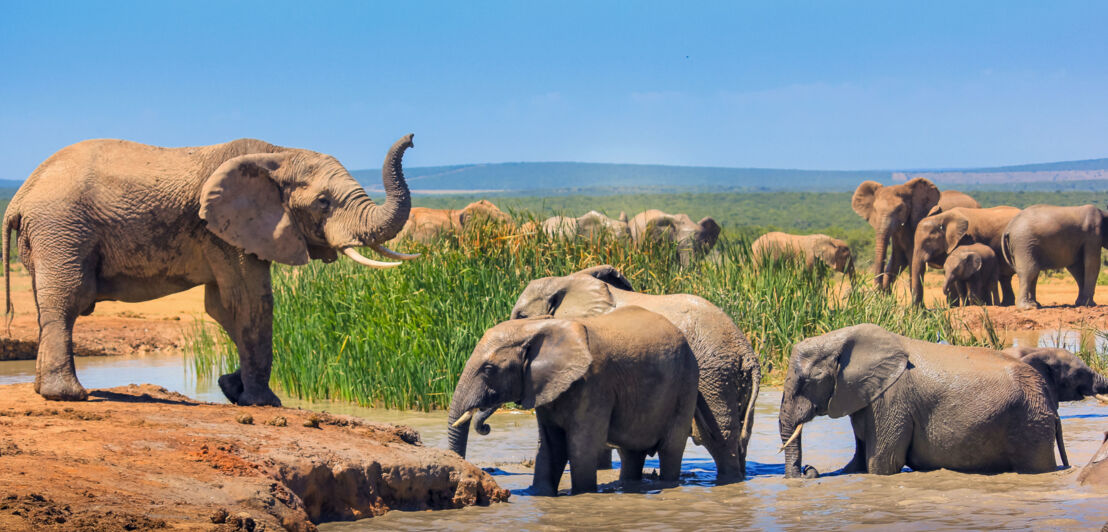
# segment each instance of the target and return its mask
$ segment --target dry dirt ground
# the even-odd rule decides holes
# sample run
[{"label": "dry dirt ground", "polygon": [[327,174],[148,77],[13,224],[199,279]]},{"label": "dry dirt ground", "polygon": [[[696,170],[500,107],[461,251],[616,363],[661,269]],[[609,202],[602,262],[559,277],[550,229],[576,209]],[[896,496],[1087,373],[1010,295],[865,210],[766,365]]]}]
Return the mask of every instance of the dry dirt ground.
[{"label": "dry dirt ground", "polygon": [[391,509],[421,510],[459,507],[507,500],[509,494],[485,472],[447,451],[422,446],[418,433],[408,427],[371,423],[356,418],[283,408],[247,407],[201,403],[150,384],[91,391],[89,401],[77,403],[47,402],[34,393],[30,384],[0,386],[0,530],[246,530],[262,525],[267,529],[310,530],[319,522],[377,516]]}]

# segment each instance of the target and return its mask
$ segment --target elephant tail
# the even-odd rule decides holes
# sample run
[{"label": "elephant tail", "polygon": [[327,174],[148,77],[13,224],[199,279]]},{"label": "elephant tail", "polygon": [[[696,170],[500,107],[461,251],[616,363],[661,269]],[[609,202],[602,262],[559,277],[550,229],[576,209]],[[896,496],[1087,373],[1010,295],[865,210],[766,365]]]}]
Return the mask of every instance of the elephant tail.
[{"label": "elephant tail", "polygon": [[1001,246],[1002,256],[1007,264],[1014,268],[1015,266],[1010,241],[1010,232],[1005,231],[1002,237]]},{"label": "elephant tail", "polygon": [[5,291],[5,314],[7,334],[10,338],[11,334],[11,326],[14,315],[14,310],[11,300],[11,295],[10,240],[12,229],[17,231],[20,224],[21,216],[17,213],[6,213],[4,220],[2,242],[3,247],[2,258],[4,265]]},{"label": "elephant tail", "polygon": [[1056,441],[1058,448],[1060,457],[1063,467],[1068,467],[1070,466],[1065,448],[1060,418],[1056,415],[1055,419],[1056,435]]},{"label": "elephant tail", "polygon": [[744,457],[752,433],[752,429],[755,411],[755,405],[760,389],[761,370],[756,352],[753,357],[754,363],[751,373],[751,395],[744,414],[742,431],[740,439],[740,443]]}]

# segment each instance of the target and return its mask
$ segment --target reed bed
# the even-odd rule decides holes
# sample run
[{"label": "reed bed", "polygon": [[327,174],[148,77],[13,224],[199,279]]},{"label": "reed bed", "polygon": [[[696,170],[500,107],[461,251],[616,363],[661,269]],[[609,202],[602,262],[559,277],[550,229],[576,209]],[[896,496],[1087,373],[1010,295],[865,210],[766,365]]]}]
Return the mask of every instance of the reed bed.
[{"label": "reed bed", "polygon": [[[613,264],[641,291],[651,293],[694,293],[723,308],[749,337],[761,357],[765,378],[772,384],[783,377],[792,345],[798,340],[852,324],[872,322],[907,336],[934,341],[941,338],[954,344],[1000,346],[996,334],[977,335],[950,320],[942,309],[930,310],[904,306],[892,296],[872,290],[867,283],[855,283],[823,266],[810,269],[796,262],[767,260],[755,264],[747,237],[724,238],[710,255],[682,269],[674,246],[663,244],[637,247],[626,241],[607,238],[568,240],[550,238],[530,225],[489,224],[455,235],[445,235],[432,244],[402,243],[398,247],[424,256],[392,270],[370,270],[345,260],[327,265],[316,263],[296,268],[274,265],[273,278],[275,303],[273,384],[291,396],[313,400],[339,400],[380,407],[428,410],[447,406],[458,376],[484,330],[507,318],[517,297],[530,280],[544,276],[563,275],[597,264]],[[198,326],[188,333],[187,349],[198,377],[209,378],[237,367],[236,351],[219,328]]]}]

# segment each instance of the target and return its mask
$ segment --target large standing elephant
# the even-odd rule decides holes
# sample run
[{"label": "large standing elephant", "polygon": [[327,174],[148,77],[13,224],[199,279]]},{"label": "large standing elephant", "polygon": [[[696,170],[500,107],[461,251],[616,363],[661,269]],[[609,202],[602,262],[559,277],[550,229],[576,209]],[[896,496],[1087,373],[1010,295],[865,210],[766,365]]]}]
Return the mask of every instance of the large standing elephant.
[{"label": "large standing elephant", "polygon": [[397,235],[396,239],[407,238],[420,242],[429,242],[440,235],[449,232],[462,232],[468,224],[489,221],[500,223],[507,223],[511,221],[511,217],[502,211],[494,204],[486,199],[468,204],[465,208],[459,210],[449,209],[437,209],[422,207],[413,207],[407,220],[402,229]]},{"label": "large standing elephant", "polygon": [[[997,258],[1001,257],[1002,238],[1007,225],[1021,210],[1015,207],[1001,206],[990,208],[966,208],[962,207],[945,210],[940,207],[933,209],[931,214],[920,221],[915,231],[911,265],[911,286],[913,303],[919,305],[923,303],[923,280],[926,264],[934,268],[941,268],[949,253],[961,244],[978,243],[989,246]],[[1013,305],[1015,300],[1011,280],[1016,271],[1003,261],[998,261],[998,276],[1002,294],[1001,305]]]},{"label": "large standing elephant", "polygon": [[803,424],[822,414],[837,418],[849,415],[856,439],[856,454],[843,470],[848,473],[895,474],[906,465],[918,471],[944,468],[964,472],[1045,472],[1055,470],[1054,444],[1062,448],[1060,425],[1044,379],[1030,366],[988,349],[933,344],[893,334],[876,325],[862,323],[798,342],[793,349],[780,408],[779,427],[785,453],[786,477],[811,476],[815,471],[802,470],[801,431]]},{"label": "large standing elephant", "polygon": [[638,214],[629,221],[629,232],[634,243],[641,245],[650,242],[671,242],[677,245],[678,257],[682,265],[689,265],[694,257],[709,252],[717,242],[721,228],[712,217],[705,217],[698,222],[693,222],[687,214],[669,214],[656,209],[651,209]]},{"label": "large standing elephant", "polygon": [[998,283],[998,259],[991,248],[983,244],[974,243],[960,246],[949,254],[943,264],[944,278],[942,289],[951,305],[980,304],[999,304]]},{"label": "large standing elephant", "polygon": [[749,341],[726,313],[703,298],[689,294],[657,295],[637,293],[623,275],[612,266],[603,265],[586,269],[567,276],[542,278],[531,281],[519,297],[512,311],[512,319],[550,315],[559,318],[594,316],[634,305],[664,316],[686,336],[700,367],[699,398],[695,417],[697,437],[717,463],[717,480],[721,482],[743,481],[745,474],[745,460],[761,373],[758,358]]},{"label": "large standing elephant", "polygon": [[448,413],[450,449],[464,456],[470,421],[475,419],[481,432],[486,417],[503,403],[512,402],[535,410],[539,428],[539,443],[532,489],[536,495],[554,495],[567,462],[571,465],[572,493],[596,491],[597,457],[608,443],[621,449],[621,481],[640,481],[646,454],[659,454],[662,480],[678,481],[684,448],[689,437],[696,400],[697,364],[683,335],[663,317],[638,307],[625,307],[603,315],[586,318],[510,320],[490,328],[476,346],[459,379]]},{"label": "large standing elephant", "polygon": [[761,260],[763,256],[780,257],[784,255],[798,255],[804,259],[806,264],[810,269],[817,258],[836,271],[844,273],[853,273],[854,269],[852,255],[848,244],[844,241],[821,234],[799,235],[794,235],[781,232],[769,232],[759,237],[752,245],[752,251],[756,260]]},{"label": "large standing elephant", "polygon": [[968,195],[953,190],[941,192],[932,182],[924,178],[915,178],[905,183],[888,186],[872,181],[866,181],[858,186],[852,197],[852,209],[868,222],[876,230],[874,272],[876,285],[887,290],[899,274],[909,263],[912,251],[913,237],[918,223],[938,204],[944,211],[957,207],[978,208],[979,204]]},{"label": "large standing elephant", "polygon": [[550,217],[542,223],[543,232],[552,237],[571,239],[580,237],[590,239],[596,238],[602,234],[617,238],[625,238],[629,235],[627,214],[621,211],[618,219],[612,219],[597,211],[593,210],[577,218],[561,216]]},{"label": "large standing elephant", "polygon": [[1045,205],[1032,205],[1009,221],[1002,238],[1002,256],[1015,270],[1020,282],[1020,292],[1017,304],[1018,308],[1040,308],[1036,295],[1038,275],[1042,269],[1067,268],[1079,286],[1075,306],[1095,306],[1094,297],[1096,283],[1100,270],[1101,247],[1108,248],[1108,212],[1091,205],[1068,207]]},{"label": "large standing elephant", "polygon": [[1030,365],[1042,375],[1056,402],[1077,401],[1089,397],[1094,397],[1103,402],[1108,402],[1108,378],[1092,369],[1073,353],[1061,348],[1015,346],[1004,350],[1004,354]]},{"label": "large standing elephant", "polygon": [[400,264],[374,261],[361,256],[355,248],[365,245],[390,258],[411,259],[380,246],[399,231],[408,215],[410,201],[401,166],[402,155],[412,144],[411,134],[394,143],[384,160],[383,179],[387,201],[377,206],[334,157],[306,150],[286,148],[251,139],[193,148],[163,148],[119,140],[89,140],[64,148],[38,167],[18,191],[5,213],[3,237],[5,272],[10,288],[9,235],[15,229],[21,258],[31,275],[40,329],[35,388],[45,399],[84,400],[88,395],[76,377],[73,361],[72,329],[77,316],[91,313],[97,300],[144,301],[205,284],[205,310],[226,330],[238,350],[241,369],[218,380],[229,400],[242,405],[280,405],[269,385],[272,356],[272,316],[271,261],[300,266],[312,260],[335,261],[339,251],[367,266],[386,267]]}]

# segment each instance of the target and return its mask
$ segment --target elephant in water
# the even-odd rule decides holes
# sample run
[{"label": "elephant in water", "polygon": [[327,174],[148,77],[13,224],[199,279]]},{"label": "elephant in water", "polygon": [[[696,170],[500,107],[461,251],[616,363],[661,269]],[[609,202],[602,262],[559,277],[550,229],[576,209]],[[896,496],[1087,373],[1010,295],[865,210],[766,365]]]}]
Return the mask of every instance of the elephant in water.
[{"label": "elephant in water", "polygon": [[847,242],[821,234],[801,235],[794,235],[781,232],[769,232],[759,237],[752,245],[752,249],[755,260],[760,261],[765,256],[780,257],[787,254],[802,256],[810,269],[817,258],[825,263],[836,271],[843,273],[853,273],[854,269],[853,261],[850,249]]},{"label": "elephant in water", "polygon": [[945,277],[942,290],[952,305],[963,305],[967,303],[980,304],[998,304],[1000,300],[998,290],[998,270],[997,257],[991,248],[983,244],[961,245],[949,254],[943,265]]},{"label": "elephant in water", "polygon": [[543,222],[542,227],[543,231],[552,238],[564,238],[568,239],[579,237],[590,239],[594,239],[603,234],[609,235],[616,238],[625,238],[629,235],[627,214],[621,211],[618,219],[612,219],[597,211],[593,210],[577,218],[558,216],[549,218]]},{"label": "elephant in water", "polygon": [[742,481],[745,476],[745,461],[761,374],[758,358],[747,338],[721,309],[701,297],[686,294],[654,295],[634,292],[629,281],[613,266],[603,265],[586,269],[567,276],[542,278],[531,281],[517,300],[511,315],[513,319],[550,315],[556,318],[595,316],[627,306],[638,306],[664,316],[686,336],[700,367],[699,396],[695,418],[697,439],[709,452],[717,464],[717,481],[722,482]]},{"label": "elephant in water", "polygon": [[18,190],[4,216],[3,250],[8,310],[10,314],[10,231],[16,231],[20,258],[32,276],[40,330],[34,390],[51,400],[85,400],[88,394],[77,379],[73,361],[72,332],[76,316],[90,314],[98,300],[145,301],[204,284],[206,311],[225,329],[237,348],[242,369],[219,378],[220,388],[231,401],[241,405],[280,405],[269,385],[272,357],[272,321],[273,297],[270,279],[271,262],[302,265],[313,259],[334,262],[340,252],[363,265],[388,268],[400,263],[369,260],[356,250],[363,245],[393,259],[414,259],[381,246],[400,230],[408,216],[410,200],[401,165],[403,153],[413,145],[411,134],[397,141],[386,155],[382,175],[387,200],[378,206],[333,156],[245,139],[217,145],[186,148],[163,148],[119,140],[89,140],[66,147],[41,164]]},{"label": "elephant in water", "polygon": [[628,223],[630,235],[635,244],[642,245],[652,242],[671,242],[677,245],[678,258],[683,266],[690,264],[694,257],[706,253],[712,249],[717,242],[721,228],[712,217],[706,217],[695,223],[687,214],[668,214],[654,208],[635,215]]},{"label": "elephant in water", "polygon": [[1039,372],[1047,383],[1055,402],[1076,401],[1089,397],[1096,397],[1099,401],[1108,403],[1108,378],[1092,369],[1083,361],[1074,354],[1064,349],[1058,348],[1016,346],[1003,350],[1004,354],[1028,364]]},{"label": "elephant in water", "polygon": [[924,178],[915,178],[903,184],[888,186],[872,181],[866,181],[858,186],[852,197],[852,209],[876,230],[874,272],[876,285],[887,290],[899,274],[909,263],[912,253],[913,240],[917,225],[938,204],[944,211],[957,207],[978,208],[979,204],[968,195],[954,190],[940,192],[932,182]]},{"label": "elephant in water", "polygon": [[460,210],[413,207],[407,221],[398,235],[397,239],[407,238],[424,243],[429,242],[440,235],[449,232],[461,233],[469,224],[485,222],[510,223],[512,218],[491,202],[486,200],[479,200],[468,205]]},{"label": "elephant in water", "polygon": [[1108,490],[1108,432],[1105,432],[1102,444],[1094,454],[1087,465],[1083,467],[1078,475],[1077,479],[1080,484],[1098,487],[1103,490]]},{"label": "elephant in water", "polygon": [[1003,258],[1015,269],[1020,281],[1020,290],[1017,306],[1021,308],[1039,308],[1036,291],[1038,276],[1040,270],[1065,267],[1076,280],[1079,290],[1074,306],[1095,306],[1094,295],[1100,268],[1101,247],[1108,248],[1108,212],[1091,205],[1064,207],[1045,205],[1034,205],[1022,211],[1009,222],[1002,237]]},{"label": "elephant in water", "polygon": [[[920,221],[915,231],[911,260],[911,287],[913,304],[923,305],[923,279],[925,272],[925,264],[935,268],[941,268],[949,253],[960,245],[976,243],[988,246],[996,257],[1001,257],[1003,233],[1008,223],[1021,211],[1017,208],[1006,206],[987,208],[965,208],[961,207],[945,210],[936,206],[927,217]],[[1015,272],[1006,262],[998,261],[998,274],[1003,298],[995,304],[1012,305],[1015,300],[1011,279]]]},{"label": "elephant in water", "polygon": [[1035,473],[1053,471],[1056,467],[1053,447],[1057,445],[1066,466],[1060,423],[1043,378],[1030,366],[989,349],[936,344],[902,337],[873,324],[861,324],[834,331],[796,343],[791,354],[780,408],[779,427],[784,450],[786,477],[819,476],[812,468],[802,469],[801,434],[803,424],[822,414],[835,418],[850,416],[856,440],[856,453],[842,472],[893,475],[906,466],[918,471],[942,469],[981,473],[1018,472]]},{"label": "elephant in water", "polygon": [[621,481],[640,481],[646,454],[658,453],[663,481],[679,480],[683,451],[689,436],[696,401],[697,365],[684,335],[663,317],[634,306],[587,318],[508,320],[489,329],[477,344],[457,384],[448,413],[450,448],[464,457],[470,421],[476,420],[479,431],[488,432],[483,420],[503,403],[512,402],[535,410],[540,434],[532,490],[535,495],[555,495],[567,461],[571,465],[572,493],[596,491],[597,457],[608,443],[622,450]]}]

